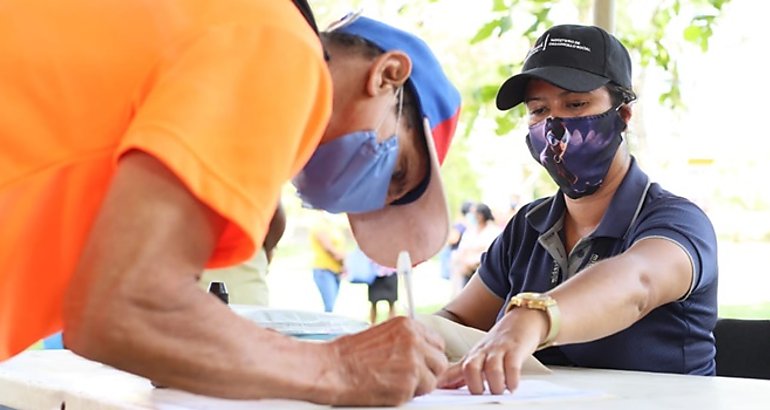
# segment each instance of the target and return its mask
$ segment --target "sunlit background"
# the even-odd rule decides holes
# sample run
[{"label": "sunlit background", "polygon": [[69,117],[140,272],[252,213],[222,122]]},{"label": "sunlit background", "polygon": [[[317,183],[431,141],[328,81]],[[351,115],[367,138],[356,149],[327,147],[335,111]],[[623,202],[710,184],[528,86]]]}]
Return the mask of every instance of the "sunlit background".
[{"label": "sunlit background", "polygon": [[[770,253],[770,184],[764,179],[770,176],[770,164],[765,160],[770,151],[764,135],[767,125],[764,99],[768,90],[764,55],[769,49],[764,31],[769,3],[757,0],[732,0],[716,11],[713,1],[629,1],[616,1],[616,34],[625,40],[634,39],[662,49],[670,60],[666,68],[633,49],[635,88],[640,97],[628,138],[633,152],[651,178],[670,191],[693,200],[708,212],[718,233],[720,252],[720,316],[770,318],[770,271],[766,258]],[[365,14],[421,35],[433,48],[451,78],[463,92],[465,107],[454,145],[445,164],[444,175],[453,212],[464,199],[487,202],[502,224],[513,200],[522,203],[553,193],[555,188],[530,157],[524,144],[525,128],[515,122],[515,113],[506,117],[490,103],[498,84],[517,70],[532,40],[522,34],[538,20],[532,14],[548,8],[547,19],[554,23],[592,23],[591,1],[586,1],[386,0],[311,0],[321,28],[351,10],[362,8]],[[289,221],[287,232],[276,253],[269,277],[271,306],[321,311],[323,306],[312,278],[307,232],[315,212],[302,209],[290,186],[286,186],[284,200]],[[418,266],[415,277],[416,302],[421,311],[433,311],[449,300],[449,282],[440,278],[437,259]],[[334,312],[363,319],[368,315],[366,286],[344,283]],[[470,44],[484,26],[507,13],[493,12],[493,5],[515,4],[508,20],[511,28],[501,36],[498,28],[482,41]],[[685,41],[685,32],[697,16],[715,16],[706,45]],[[662,29],[662,40],[656,44],[651,41],[653,31]],[[530,36],[537,36],[544,28],[538,28]],[[679,14],[673,13],[675,5],[680,5]],[[337,220],[344,227],[343,216]]]}]

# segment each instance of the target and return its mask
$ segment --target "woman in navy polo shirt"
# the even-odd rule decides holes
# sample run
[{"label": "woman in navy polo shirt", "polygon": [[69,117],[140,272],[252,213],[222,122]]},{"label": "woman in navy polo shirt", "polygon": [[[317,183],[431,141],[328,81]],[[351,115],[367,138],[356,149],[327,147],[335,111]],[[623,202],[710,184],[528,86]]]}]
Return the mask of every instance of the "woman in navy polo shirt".
[{"label": "woman in navy polo shirt", "polygon": [[539,199],[523,207],[481,258],[481,266],[461,294],[438,313],[462,324],[489,331],[486,337],[439,379],[440,387],[467,385],[472,393],[483,392],[485,380],[493,394],[517,387],[522,363],[532,353],[545,364],[710,375],[715,374],[713,329],[717,316],[717,261],[716,238],[708,217],[692,202],[669,193],[648,179],[629,152],[622,135],[632,115],[631,63],[627,50],[618,40],[598,27],[563,25],[546,30],[529,53],[521,73],[506,80],[497,94],[497,106],[504,111],[524,102],[530,119],[526,144],[533,158],[546,168],[561,190],[552,197]]}]

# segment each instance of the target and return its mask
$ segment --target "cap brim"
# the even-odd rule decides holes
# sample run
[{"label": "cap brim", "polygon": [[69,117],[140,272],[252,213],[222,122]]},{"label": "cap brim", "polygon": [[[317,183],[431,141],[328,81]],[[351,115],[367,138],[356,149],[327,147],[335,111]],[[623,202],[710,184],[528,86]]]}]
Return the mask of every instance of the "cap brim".
[{"label": "cap brim", "polygon": [[440,168],[429,124],[425,119],[424,127],[431,168],[430,180],[422,195],[410,203],[399,205],[389,205],[380,210],[358,214],[348,214],[351,229],[360,249],[370,258],[380,265],[395,268],[399,252],[405,250],[409,252],[413,264],[421,263],[438,253],[446,243],[449,229],[449,214],[440,174]]},{"label": "cap brim", "polygon": [[524,101],[527,84],[529,80],[534,78],[543,80],[563,89],[575,92],[588,92],[596,89],[606,84],[610,81],[608,78],[580,70],[568,67],[554,66],[534,68],[521,73],[510,78],[503,83],[498,92],[496,99],[497,108],[501,110],[507,110],[516,106]]}]

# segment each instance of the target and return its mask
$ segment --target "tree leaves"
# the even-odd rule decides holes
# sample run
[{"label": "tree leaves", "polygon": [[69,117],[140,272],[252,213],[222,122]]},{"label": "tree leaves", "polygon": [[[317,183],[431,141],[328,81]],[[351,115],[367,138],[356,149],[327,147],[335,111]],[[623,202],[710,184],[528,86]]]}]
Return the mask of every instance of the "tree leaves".
[{"label": "tree leaves", "polygon": [[511,29],[512,25],[511,16],[504,16],[492,21],[487,23],[478,30],[474,37],[470,39],[469,44],[475,44],[490,37],[495,31],[498,31],[498,37],[502,35],[506,32]]},{"label": "tree leaves", "polygon": [[[671,32],[671,27],[678,26],[673,22],[687,19],[685,13],[694,14],[679,38],[698,47],[703,52],[707,52],[709,40],[722,9],[731,0],[659,0],[652,13],[650,25],[643,29],[635,30],[624,25],[618,25],[619,32],[616,34],[629,50],[633,58],[643,69],[653,64],[667,72],[669,88],[658,96],[658,102],[674,109],[681,109],[684,105],[679,86],[679,74],[676,62],[680,47],[671,47],[677,43],[677,34]],[[478,44],[496,37],[513,36],[525,37],[532,43],[541,32],[554,24],[549,17],[556,0],[492,0],[491,11],[492,19],[483,24],[469,41],[470,45]],[[471,96],[472,100],[464,103],[466,115],[476,118],[479,111],[493,102],[500,83],[483,85],[475,88]],[[497,135],[504,135],[513,130],[525,114],[525,110],[514,110],[496,115]],[[526,9],[532,18],[531,22],[517,21],[515,25],[512,11],[515,6],[519,10]],[[513,68],[518,68],[511,64],[503,64],[496,67],[500,77],[505,78],[516,72]],[[616,10],[617,18],[633,19],[637,16],[623,15],[626,9],[619,6]],[[585,8],[591,5],[584,0],[572,0],[576,8]],[[522,62],[511,62],[517,65]]]},{"label": "tree leaves", "polygon": [[683,37],[687,41],[700,46],[702,52],[706,52],[708,49],[708,39],[712,36],[713,32],[712,26],[716,18],[716,15],[700,15],[693,18],[691,24],[684,30]]}]

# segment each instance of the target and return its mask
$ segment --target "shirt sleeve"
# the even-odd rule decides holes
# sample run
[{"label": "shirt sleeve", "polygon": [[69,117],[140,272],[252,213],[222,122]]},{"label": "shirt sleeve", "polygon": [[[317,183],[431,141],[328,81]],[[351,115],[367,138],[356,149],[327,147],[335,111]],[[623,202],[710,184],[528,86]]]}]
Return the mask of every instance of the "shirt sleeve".
[{"label": "shirt sleeve", "polygon": [[232,24],[210,28],[162,63],[146,94],[137,105],[137,111],[117,153],[118,157],[131,150],[140,150],[154,156],[174,173],[194,196],[229,221],[209,262],[208,267],[226,266],[248,259],[261,244],[278,201],[282,185],[307,161],[324,131],[331,109],[331,82],[323,58],[320,43],[314,44],[280,26]]},{"label": "shirt sleeve", "polygon": [[705,213],[693,203],[685,199],[673,197],[658,202],[639,222],[633,242],[637,242],[642,239],[657,237],[670,240],[680,246],[688,255],[692,263],[693,275],[691,286],[688,292],[681,300],[687,299],[689,295],[708,284],[715,282],[717,278],[717,243],[716,236],[711,222]]}]

